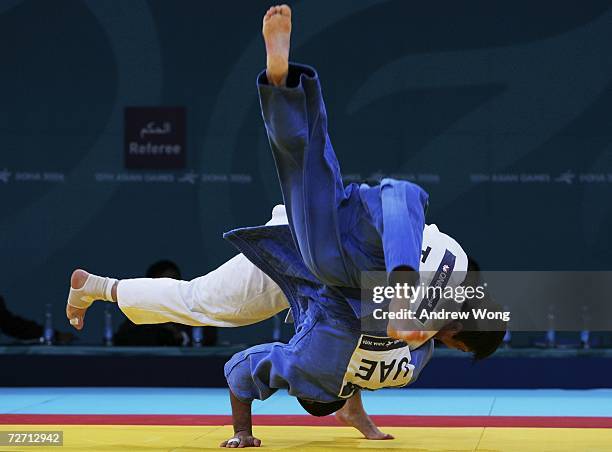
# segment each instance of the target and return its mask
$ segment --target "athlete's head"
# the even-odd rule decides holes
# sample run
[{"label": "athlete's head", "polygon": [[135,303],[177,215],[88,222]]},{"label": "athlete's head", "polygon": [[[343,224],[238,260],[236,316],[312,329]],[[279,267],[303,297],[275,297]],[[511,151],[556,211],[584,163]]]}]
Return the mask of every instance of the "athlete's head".
[{"label": "athlete's head", "polygon": [[[500,306],[493,302],[489,293],[485,291],[482,299],[471,299],[463,301],[461,311],[468,314],[466,319],[452,321],[439,331],[434,337],[449,347],[473,353],[475,360],[481,360],[493,354],[502,343],[507,325],[503,320],[502,310]],[[474,313],[486,311],[491,317],[477,317]]]},{"label": "athlete's head", "polygon": [[468,255],[468,271],[462,285],[466,287],[481,287],[484,292],[483,298],[463,300],[461,311],[469,314],[468,320],[454,321],[448,324],[433,337],[444,343],[447,347],[473,353],[474,360],[481,360],[493,354],[502,343],[507,324],[498,318],[478,320],[474,318],[474,311],[484,309],[491,314],[501,312],[501,308],[492,300],[490,293],[484,289],[479,265],[472,257]]},{"label": "athlete's head", "polygon": [[505,332],[502,330],[479,330],[468,327],[459,321],[453,321],[447,325],[433,337],[444,344],[448,347],[472,353],[475,360],[480,360],[489,356],[495,352],[502,342]]}]

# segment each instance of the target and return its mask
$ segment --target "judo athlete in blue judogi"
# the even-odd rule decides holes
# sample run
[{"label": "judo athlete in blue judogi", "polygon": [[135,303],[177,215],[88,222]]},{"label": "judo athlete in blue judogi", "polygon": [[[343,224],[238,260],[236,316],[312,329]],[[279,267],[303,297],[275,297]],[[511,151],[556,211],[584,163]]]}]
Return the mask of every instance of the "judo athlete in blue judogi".
[{"label": "judo athlete in blue judogi", "polygon": [[[287,88],[269,86],[264,72],[257,77],[262,109],[277,166],[290,225],[264,226],[238,229],[225,234],[225,238],[281,288],[288,299],[296,333],[288,343],[261,344],[238,353],[225,365],[225,373],[231,395],[236,435],[222,445],[258,445],[259,441],[251,435],[250,405],[253,400],[264,400],[282,388],[295,396],[309,413],[319,416],[334,413],[359,389],[377,390],[386,387],[401,387],[415,381],[432,355],[433,341],[429,340],[413,351],[405,341],[388,337],[385,330],[362,335],[359,294],[360,271],[405,267],[419,269],[427,196],[421,188],[407,182],[384,180],[380,187],[351,185],[343,189],[337,162],[325,130],[325,113],[316,71],[305,66],[291,66]],[[402,226],[408,238],[408,246],[400,240]],[[384,227],[387,233],[380,237]]]},{"label": "judo athlete in blue judogi", "polygon": [[[359,293],[362,271],[386,271],[391,281],[414,281],[423,261],[432,256],[422,248],[428,195],[421,187],[406,181],[383,179],[379,186],[343,185],[338,162],[327,132],[327,117],[317,73],[313,67],[288,63],[291,11],[287,5],[270,8],[265,17],[263,31],[268,55],[267,68],[257,79],[262,114],[275,162],[289,221],[289,230],[283,226],[268,226],[234,230],[224,236],[280,286],[288,299],[297,332],[288,344],[276,343],[255,346],[235,355],[224,367],[230,391],[234,420],[235,437],[223,443],[224,447],[258,446],[261,442],[252,436],[250,405],[254,399],[264,400],[281,388],[297,398],[308,412],[315,415],[327,415],[339,409],[357,390],[404,386],[415,380],[432,355],[433,341],[429,340],[412,351],[401,335],[389,338],[386,331],[362,335],[360,318],[364,315]],[[467,256],[447,250],[436,261],[439,265],[437,276],[442,275],[447,283],[457,266],[467,269]],[[453,333],[440,336],[447,345],[467,351],[471,347],[454,337]]]},{"label": "judo athlete in blue judogi", "polygon": [[289,302],[297,333],[288,344],[263,344],[237,354],[225,365],[226,376],[232,393],[241,401],[264,400],[281,387],[302,400],[326,403],[336,402],[351,396],[357,388],[372,389],[405,385],[414,379],[431,354],[432,342],[411,354],[406,342],[389,338],[382,332],[377,336],[361,335],[359,296],[351,297],[360,286],[360,272],[366,270],[419,269],[427,194],[412,183],[386,179],[377,187],[350,185],[344,189],[336,158],[326,131],[326,115],[316,71],[308,66],[290,65],[286,87],[269,85],[265,71],[258,76],[258,86],[264,120],[275,159],[290,227],[267,226],[235,230],[225,235],[240,251],[282,288]]}]

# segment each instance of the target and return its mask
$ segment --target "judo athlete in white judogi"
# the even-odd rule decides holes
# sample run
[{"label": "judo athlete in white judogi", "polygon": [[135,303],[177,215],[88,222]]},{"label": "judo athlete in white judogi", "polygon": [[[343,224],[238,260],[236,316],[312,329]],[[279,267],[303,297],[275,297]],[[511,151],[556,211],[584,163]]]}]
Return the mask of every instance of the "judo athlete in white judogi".
[{"label": "judo athlete in white judogi", "polygon": [[[150,324],[172,322],[195,326],[237,327],[264,321],[289,308],[287,299],[280,286],[242,254],[238,254],[213,271],[190,281],[183,281],[167,278],[142,278],[117,280],[89,275],[80,269],[76,271],[75,279],[87,279],[85,286],[78,289],[72,289],[68,302],[69,320],[77,329],[83,328],[85,311],[96,299],[115,301],[111,294],[106,294],[116,283],[117,303],[122,312],[135,324]],[[423,234],[423,255],[428,254],[427,264],[421,263],[420,271],[429,274],[436,267],[447,249],[453,250],[459,255],[464,252],[453,239],[439,231],[436,225],[426,225]],[[272,217],[265,226],[288,225],[285,207],[278,204],[272,211]]]}]

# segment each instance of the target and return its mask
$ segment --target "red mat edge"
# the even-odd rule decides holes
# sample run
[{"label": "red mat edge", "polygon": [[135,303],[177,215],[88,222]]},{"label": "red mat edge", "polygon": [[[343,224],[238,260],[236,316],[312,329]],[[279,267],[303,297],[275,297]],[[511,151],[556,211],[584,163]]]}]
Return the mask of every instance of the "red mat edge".
[{"label": "red mat edge", "polygon": [[[374,422],[381,427],[506,427],[539,428],[612,428],[612,417],[522,416],[423,416],[401,415],[372,415]],[[232,425],[231,416],[227,415],[99,415],[63,414],[0,414],[0,424],[45,425],[152,425],[185,426]],[[253,415],[254,425],[267,426],[340,426],[333,416],[320,418],[304,415]]]}]

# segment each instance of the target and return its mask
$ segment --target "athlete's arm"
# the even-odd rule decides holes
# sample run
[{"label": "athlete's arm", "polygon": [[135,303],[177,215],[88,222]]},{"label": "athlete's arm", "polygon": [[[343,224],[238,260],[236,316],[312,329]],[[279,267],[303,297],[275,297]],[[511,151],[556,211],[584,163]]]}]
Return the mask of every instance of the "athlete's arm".
[{"label": "athlete's arm", "polygon": [[232,448],[253,447],[258,447],[261,445],[261,441],[253,436],[252,429],[251,404],[250,402],[243,402],[236,397],[230,389],[230,398],[232,413],[234,432],[234,436],[220,444],[220,447]]},{"label": "athlete's arm", "polygon": [[[383,224],[382,240],[389,285],[393,287],[397,284],[415,287],[418,282],[421,251],[425,221],[425,210],[428,200],[428,194],[418,186],[409,182],[390,179],[384,179],[381,183],[381,197]],[[414,330],[414,323],[410,321],[393,319],[388,322],[387,334],[392,338],[404,340],[413,348],[420,346],[427,338],[431,336],[431,332]],[[398,312],[402,309],[410,307],[406,299],[393,299],[388,310]]]},{"label": "athlete's arm", "polygon": [[409,182],[390,179],[381,180],[382,231],[381,236],[387,273],[391,276],[393,272],[409,269],[418,273],[421,256],[421,249],[423,237],[423,231],[425,224],[425,210],[428,200],[428,194],[418,186]]}]

